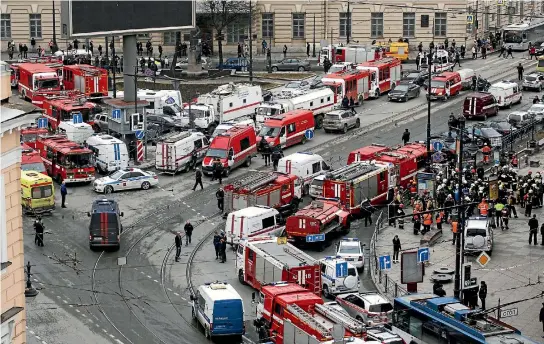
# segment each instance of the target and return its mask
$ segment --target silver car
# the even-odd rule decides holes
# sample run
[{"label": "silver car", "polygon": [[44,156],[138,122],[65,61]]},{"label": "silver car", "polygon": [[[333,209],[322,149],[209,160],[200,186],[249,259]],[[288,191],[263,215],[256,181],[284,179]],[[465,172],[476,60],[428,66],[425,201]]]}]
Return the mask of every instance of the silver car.
[{"label": "silver car", "polygon": [[523,90],[535,90],[539,92],[543,90],[544,88],[544,74],[537,73],[533,73],[524,77],[524,79],[522,85]]},{"label": "silver car", "polygon": [[360,128],[360,119],[358,113],[350,109],[341,109],[332,111],[326,114],[323,123],[323,127],[326,133],[333,131],[340,131],[345,133],[351,128]]}]

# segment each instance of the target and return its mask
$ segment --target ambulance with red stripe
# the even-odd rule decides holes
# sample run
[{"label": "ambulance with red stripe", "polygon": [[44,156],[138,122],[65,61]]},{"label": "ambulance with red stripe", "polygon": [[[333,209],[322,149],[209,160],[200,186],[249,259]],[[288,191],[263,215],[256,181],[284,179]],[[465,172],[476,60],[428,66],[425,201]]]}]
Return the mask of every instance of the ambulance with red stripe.
[{"label": "ambulance with red stripe", "polygon": [[307,130],[314,131],[314,115],[312,111],[306,110],[294,110],[289,112],[269,117],[264,123],[259,133],[259,141],[263,138],[267,141],[270,148],[273,149],[277,147],[285,148],[300,143],[304,144],[307,140],[305,134]]},{"label": "ambulance with red stripe", "polygon": [[[208,140],[205,135],[199,132],[176,132],[164,137],[156,144],[155,167],[158,171],[174,174],[179,171],[184,171],[186,172],[195,167],[193,163],[198,165],[203,160],[209,146]],[[192,159],[194,154],[196,161]]]},{"label": "ambulance with red stripe", "polygon": [[90,217],[89,232],[89,246],[92,251],[96,247],[112,247],[119,250],[120,244],[120,236],[123,230],[120,218],[125,215],[119,209],[118,203],[112,199],[98,199],[93,202],[91,211],[86,214]]},{"label": "ambulance with red stripe", "polygon": [[[432,76],[431,85],[430,99],[434,100],[438,99],[446,101],[449,98],[459,94],[462,89],[462,80],[460,74],[457,72],[442,72],[442,73],[433,77]],[[429,95],[427,93],[427,99],[429,99]]]},{"label": "ambulance with red stripe", "polygon": [[324,160],[320,155],[309,152],[298,152],[280,159],[278,166],[278,171],[281,172],[294,175],[300,178],[302,182],[303,191],[303,195],[309,194],[310,190],[310,185],[316,177],[323,175],[331,168],[326,164]]},{"label": "ambulance with red stripe", "polygon": [[488,89],[488,93],[493,95],[497,101],[499,108],[509,107],[513,104],[521,103],[522,97],[522,91],[520,86],[516,82],[505,80],[494,84]]},{"label": "ambulance with red stripe", "polygon": [[382,94],[386,93],[395,88],[399,83],[402,77],[402,68],[400,60],[392,57],[389,57],[374,61],[361,63],[357,66],[357,70],[368,71],[370,74],[369,79],[369,94],[371,98],[377,98]]}]

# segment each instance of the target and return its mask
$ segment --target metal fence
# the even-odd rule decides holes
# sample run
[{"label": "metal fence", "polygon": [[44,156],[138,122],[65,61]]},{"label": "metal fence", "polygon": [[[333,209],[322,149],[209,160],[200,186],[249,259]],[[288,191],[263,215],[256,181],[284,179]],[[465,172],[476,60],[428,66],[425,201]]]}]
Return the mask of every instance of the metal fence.
[{"label": "metal fence", "polygon": [[373,235],[372,236],[370,244],[370,252],[369,256],[371,277],[376,286],[387,298],[391,300],[397,297],[408,294],[407,290],[384,273],[379,269],[378,256],[376,250],[376,244],[381,231],[386,227],[387,221],[387,217],[383,210],[381,211],[376,221]]}]

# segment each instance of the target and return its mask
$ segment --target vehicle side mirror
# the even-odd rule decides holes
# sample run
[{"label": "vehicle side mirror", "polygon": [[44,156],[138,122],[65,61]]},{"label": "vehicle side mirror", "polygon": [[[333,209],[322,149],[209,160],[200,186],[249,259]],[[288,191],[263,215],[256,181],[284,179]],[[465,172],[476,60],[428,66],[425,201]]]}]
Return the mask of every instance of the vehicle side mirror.
[{"label": "vehicle side mirror", "polygon": [[120,215],[122,217],[124,217],[124,212],[121,212]]},{"label": "vehicle side mirror", "polygon": [[91,216],[90,212],[87,212],[87,216],[90,217]]}]

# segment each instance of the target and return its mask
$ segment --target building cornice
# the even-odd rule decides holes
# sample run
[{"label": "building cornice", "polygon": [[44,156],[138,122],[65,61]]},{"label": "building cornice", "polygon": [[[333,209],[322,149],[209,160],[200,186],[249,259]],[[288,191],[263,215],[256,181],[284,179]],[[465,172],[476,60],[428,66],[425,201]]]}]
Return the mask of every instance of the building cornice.
[{"label": "building cornice", "polygon": [[17,163],[21,163],[21,152],[22,148],[19,146],[15,148],[0,155],[0,169],[3,170]]}]

